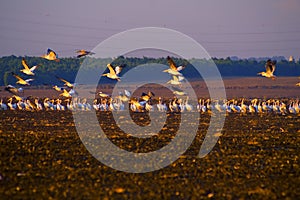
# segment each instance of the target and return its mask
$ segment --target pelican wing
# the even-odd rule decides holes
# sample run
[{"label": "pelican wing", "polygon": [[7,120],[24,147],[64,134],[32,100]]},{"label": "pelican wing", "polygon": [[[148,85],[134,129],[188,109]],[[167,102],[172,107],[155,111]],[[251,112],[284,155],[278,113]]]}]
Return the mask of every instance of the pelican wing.
[{"label": "pelican wing", "polygon": [[39,66],[37,65],[36,65],[32,67],[30,69],[31,73],[32,72]]},{"label": "pelican wing", "polygon": [[35,79],[26,79],[25,82],[29,83],[30,82],[34,80]]},{"label": "pelican wing", "polygon": [[23,81],[25,80],[21,78],[21,77],[14,73],[12,73],[14,77],[18,79],[19,81]]},{"label": "pelican wing", "polygon": [[28,66],[26,61],[23,57],[22,59],[22,64],[25,69],[29,70],[29,66]]},{"label": "pelican wing", "polygon": [[57,76],[55,77],[60,80],[66,84],[71,84],[71,83],[64,79]]},{"label": "pelican wing", "polygon": [[173,80],[177,82],[179,82],[179,80],[177,76],[173,76]]},{"label": "pelican wing", "polygon": [[116,73],[113,68],[113,67],[110,63],[108,64],[107,65],[107,66],[109,70],[111,75],[116,75]]},{"label": "pelican wing", "polygon": [[57,55],[52,49],[48,49],[47,52],[48,55],[52,55],[56,57]]},{"label": "pelican wing", "polygon": [[177,71],[177,69],[176,65],[172,59],[168,56],[167,58],[168,64],[169,62],[170,69],[175,70],[173,71]]}]

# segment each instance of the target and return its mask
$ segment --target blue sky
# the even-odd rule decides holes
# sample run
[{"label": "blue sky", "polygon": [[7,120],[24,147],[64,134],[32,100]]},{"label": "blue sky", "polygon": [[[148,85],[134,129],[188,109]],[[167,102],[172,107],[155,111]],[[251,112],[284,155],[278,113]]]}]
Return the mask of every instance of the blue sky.
[{"label": "blue sky", "polygon": [[300,56],[300,0],[248,0],[206,0],[174,1],[170,0],[162,1],[157,0],[147,1],[136,0],[122,1],[111,0],[107,1],[83,1],[71,0],[63,1],[53,0],[49,1],[33,0],[12,0],[0,2],[0,56],[11,55],[25,56],[23,55],[36,56],[43,55],[48,48],[52,48],[62,57],[74,56],[75,49],[92,49],[105,39],[112,35],[128,29],[151,26],[164,27],[179,31],[193,38],[205,48],[211,56],[216,57],[238,56],[243,58],[252,57],[277,56],[286,56],[293,55],[297,60]]}]

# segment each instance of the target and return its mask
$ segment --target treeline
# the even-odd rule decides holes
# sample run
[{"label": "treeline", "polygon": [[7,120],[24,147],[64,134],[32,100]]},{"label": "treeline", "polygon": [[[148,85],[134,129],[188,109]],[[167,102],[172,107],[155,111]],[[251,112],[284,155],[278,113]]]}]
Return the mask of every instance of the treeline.
[{"label": "treeline", "polygon": [[[106,64],[112,62],[112,59],[89,58],[60,58],[59,62],[45,60],[45,59],[37,57],[25,57],[26,60],[29,66],[40,65],[35,71],[35,76],[30,78],[34,78],[32,85],[51,85],[62,84],[55,76],[61,77],[69,81],[73,82],[80,66],[85,66],[86,72],[92,76],[100,77],[102,72],[106,70]],[[265,70],[264,66],[266,61],[258,61],[251,59],[232,60],[229,58],[214,58],[212,59],[217,66],[220,72],[223,77],[246,77],[257,76],[257,73]],[[16,80],[11,74],[13,72],[19,74],[25,78],[29,78],[29,77],[21,73],[20,71],[23,67],[21,63],[22,57],[11,56],[8,56],[0,58],[0,85],[15,84]],[[140,58],[128,58],[121,56],[113,61],[113,65],[124,65],[123,70],[120,76],[127,71],[136,66],[151,63],[156,63],[168,65],[166,58],[150,58],[146,57]],[[191,63],[195,63],[209,67],[212,63],[211,60],[197,59],[193,59],[189,61],[185,60],[186,59],[172,58],[178,66],[183,65],[187,67],[182,72],[186,78],[192,79],[195,78],[199,78],[199,75]],[[289,62],[286,60],[277,61],[275,75],[280,76],[300,76],[300,62]],[[104,82],[112,82],[108,79],[104,79]]]}]

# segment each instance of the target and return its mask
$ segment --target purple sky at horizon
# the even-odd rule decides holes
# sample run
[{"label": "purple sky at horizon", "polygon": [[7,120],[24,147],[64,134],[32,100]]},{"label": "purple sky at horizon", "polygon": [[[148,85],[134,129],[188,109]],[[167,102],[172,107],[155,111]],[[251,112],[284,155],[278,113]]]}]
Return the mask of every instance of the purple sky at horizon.
[{"label": "purple sky at horizon", "polygon": [[254,0],[250,1],[236,0],[174,1],[170,0],[160,1],[156,0],[148,1],[131,0],[127,1],[118,1],[114,0],[102,2],[98,1],[80,1],[76,0],[66,1],[11,0],[0,2],[0,56],[14,55],[21,56],[39,56],[45,53],[48,48],[55,50],[60,57],[66,57],[75,56],[75,49],[92,49],[102,41],[117,33],[133,28],[146,27],[164,27],[176,30],[190,36],[203,46],[212,57],[218,57],[237,56],[243,58],[253,57],[292,56],[299,60],[300,54],[300,0]]}]

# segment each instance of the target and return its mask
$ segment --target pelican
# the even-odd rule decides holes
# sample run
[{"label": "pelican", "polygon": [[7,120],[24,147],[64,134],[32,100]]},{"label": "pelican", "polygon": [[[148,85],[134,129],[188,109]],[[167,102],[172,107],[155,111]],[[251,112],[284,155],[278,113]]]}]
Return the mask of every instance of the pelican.
[{"label": "pelican", "polygon": [[110,96],[110,95],[102,92],[98,92],[98,95],[103,98],[106,98]]},{"label": "pelican", "polygon": [[157,109],[159,112],[163,112],[167,110],[167,107],[165,103],[162,103],[162,99],[160,96],[158,99]]},{"label": "pelican", "polygon": [[141,112],[142,111],[144,107],[141,103],[134,99],[132,99],[131,101],[130,99],[131,106],[130,104],[130,108],[133,112],[137,112],[135,111]]},{"label": "pelican", "polygon": [[182,90],[176,87],[174,87],[172,86],[173,91],[174,89],[173,94],[182,96],[185,95],[187,95],[185,94],[187,93]]},{"label": "pelican", "polygon": [[39,66],[37,65],[36,65],[30,68],[29,67],[25,59],[23,57],[22,59],[22,64],[24,68],[25,69],[19,70],[22,72],[27,75],[34,75],[33,71]]},{"label": "pelican", "polygon": [[71,94],[65,89],[63,89],[63,93],[59,94],[59,96],[67,97],[67,98],[71,97]]},{"label": "pelican", "polygon": [[31,85],[28,83],[32,81],[35,79],[27,79],[25,80],[21,78],[21,77],[16,74],[12,72],[12,75],[19,80],[15,83],[22,85]]},{"label": "pelican", "polygon": [[41,57],[46,59],[49,60],[58,62],[59,60],[57,57],[57,55],[53,50],[49,49],[47,50],[47,54],[41,56]]},{"label": "pelican", "polygon": [[110,63],[108,65],[107,63],[108,70],[109,68],[109,73],[103,74],[101,75],[104,76],[105,76],[111,79],[114,79],[120,81],[120,77],[117,75],[121,72],[122,68],[121,66],[114,67],[116,68],[114,70],[113,67]]},{"label": "pelican", "polygon": [[76,83],[71,83],[68,81],[64,79],[57,76],[56,77],[56,78],[62,81],[63,83],[64,81],[64,85],[70,88],[73,88],[75,84]]},{"label": "pelican", "polygon": [[183,67],[185,66],[181,66],[177,67],[174,61],[168,56],[167,59],[170,68],[163,71],[164,72],[166,72],[172,75],[178,76],[182,76],[182,74],[178,71],[180,71],[185,68]]},{"label": "pelican", "polygon": [[22,92],[24,92],[23,88],[17,88],[11,85],[7,85],[5,88],[5,90],[13,94],[13,95],[17,95]]},{"label": "pelican", "polygon": [[[295,84],[297,85],[295,86],[300,86],[300,82]],[[300,77],[299,78],[300,80]]]},{"label": "pelican", "polygon": [[274,73],[276,66],[275,67],[276,61],[272,61],[269,59],[268,58],[266,65],[265,64],[266,72],[260,72],[257,74],[265,77],[270,78],[274,80],[277,77],[272,73]]},{"label": "pelican", "polygon": [[7,110],[8,107],[7,106],[5,103],[4,104],[2,98],[0,101],[0,110]]},{"label": "pelican", "polygon": [[184,105],[186,110],[190,112],[191,111],[193,110],[193,106],[192,105],[188,103],[189,98],[187,95],[185,102],[185,104]]},{"label": "pelican", "polygon": [[149,101],[153,95],[154,96],[156,95],[152,92],[150,91],[147,93],[142,93],[141,98],[141,100],[145,101]]},{"label": "pelican", "polygon": [[81,50],[77,50],[76,53],[78,54],[77,57],[78,58],[84,57],[84,56],[96,54],[93,52],[82,49]]},{"label": "pelican", "polygon": [[125,89],[124,91],[124,95],[122,92],[119,92],[119,97],[118,95],[119,100],[123,101],[121,102],[125,102],[129,101],[129,99],[131,96],[131,92],[129,92],[129,91]]},{"label": "pelican", "polygon": [[166,83],[169,83],[173,85],[181,85],[181,81],[180,81],[178,76],[173,75],[173,79],[170,80]]},{"label": "pelican", "polygon": [[56,85],[52,87],[54,88],[52,89],[56,89],[55,90],[60,92],[61,90],[62,92],[64,88],[63,87],[59,87]]}]

